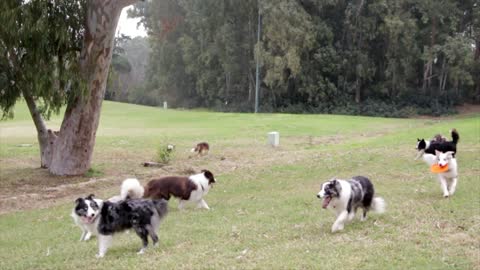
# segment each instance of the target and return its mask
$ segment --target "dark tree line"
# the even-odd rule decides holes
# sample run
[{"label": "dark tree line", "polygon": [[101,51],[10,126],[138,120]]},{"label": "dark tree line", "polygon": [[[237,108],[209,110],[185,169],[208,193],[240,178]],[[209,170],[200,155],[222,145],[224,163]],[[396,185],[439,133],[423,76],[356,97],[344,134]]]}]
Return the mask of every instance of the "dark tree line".
[{"label": "dark tree line", "polygon": [[[174,106],[189,107],[199,106],[228,111],[253,111],[255,84],[255,61],[258,56],[261,63],[261,111],[315,112],[369,114],[400,116],[412,113],[445,113],[454,105],[466,102],[478,102],[480,98],[480,67],[479,50],[480,8],[475,0],[356,0],[352,1],[332,0],[203,0],[159,0],[138,4],[130,15],[142,17],[149,34],[152,50],[146,76],[145,92],[167,101]],[[262,14],[262,41],[257,44],[258,11]]]}]

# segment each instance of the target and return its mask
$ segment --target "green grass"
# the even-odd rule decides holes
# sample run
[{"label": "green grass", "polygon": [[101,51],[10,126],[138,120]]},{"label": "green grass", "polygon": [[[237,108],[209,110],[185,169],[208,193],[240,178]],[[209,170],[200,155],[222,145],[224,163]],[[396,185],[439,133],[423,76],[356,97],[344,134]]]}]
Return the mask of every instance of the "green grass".
[{"label": "green grass", "polygon": [[[325,115],[251,114],[232,114],[169,110],[116,103],[104,102],[91,176],[112,179],[80,189],[73,185],[67,196],[59,196],[54,203],[43,198],[40,204],[32,198],[30,209],[0,215],[0,269],[272,269],[480,269],[480,157],[480,115],[442,119],[394,119]],[[97,250],[95,238],[88,242],[78,242],[80,232],[69,216],[74,198],[91,192],[106,197],[117,194],[121,179],[134,175],[144,182],[153,177],[180,172],[187,168],[210,168],[219,181],[206,197],[211,212],[191,208],[178,212],[176,200],[170,202],[170,212],[159,229],[160,245],[141,256],[135,255],[141,241],[132,233],[119,235],[103,260],[94,259]],[[25,192],[16,181],[38,181],[39,189],[62,181],[75,184],[89,179],[50,177],[38,168],[38,148],[32,122],[21,103],[13,120],[0,122],[0,195]],[[387,212],[382,215],[371,214],[366,222],[355,220],[339,233],[329,233],[335,216],[322,208],[316,196],[321,183],[334,176],[344,178],[360,174],[370,177],[375,184],[376,192],[387,201]],[[456,194],[449,199],[443,199],[439,184],[424,163],[412,160],[416,153],[414,149],[417,137],[430,137],[437,133],[447,134],[453,126],[461,135],[458,152],[460,176]],[[140,162],[154,159],[158,145],[167,141],[176,145],[176,153],[167,170],[142,168]],[[188,151],[195,143],[204,140],[211,144],[211,153],[204,157],[190,157]],[[274,130],[281,132],[280,147],[274,149],[266,146],[266,133]],[[58,127],[61,119],[57,116],[48,125]],[[19,147],[18,144],[33,144],[33,147]],[[47,208],[41,210],[43,202],[48,202]]]}]

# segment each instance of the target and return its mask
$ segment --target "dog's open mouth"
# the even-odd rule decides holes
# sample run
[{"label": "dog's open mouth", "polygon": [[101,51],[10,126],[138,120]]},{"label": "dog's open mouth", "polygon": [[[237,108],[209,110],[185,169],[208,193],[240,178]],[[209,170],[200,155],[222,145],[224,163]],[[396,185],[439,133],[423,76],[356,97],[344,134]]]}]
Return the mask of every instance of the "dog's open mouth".
[{"label": "dog's open mouth", "polygon": [[94,221],[95,217],[87,217],[83,216],[82,219],[84,223],[92,223]]},{"label": "dog's open mouth", "polygon": [[323,199],[322,204],[322,208],[327,208],[327,207],[329,204],[332,198],[333,197],[327,196],[326,195]]}]

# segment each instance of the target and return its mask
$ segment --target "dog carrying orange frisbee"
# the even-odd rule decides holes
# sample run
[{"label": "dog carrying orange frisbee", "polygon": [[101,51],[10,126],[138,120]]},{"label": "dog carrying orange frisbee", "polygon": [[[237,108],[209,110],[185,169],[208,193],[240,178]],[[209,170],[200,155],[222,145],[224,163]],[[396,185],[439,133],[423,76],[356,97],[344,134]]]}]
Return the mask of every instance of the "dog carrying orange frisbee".
[{"label": "dog carrying orange frisbee", "polygon": [[446,166],[441,166],[438,164],[433,164],[432,166],[431,164],[430,170],[431,168],[431,172],[436,173],[442,173],[448,171],[448,164],[444,165]]}]

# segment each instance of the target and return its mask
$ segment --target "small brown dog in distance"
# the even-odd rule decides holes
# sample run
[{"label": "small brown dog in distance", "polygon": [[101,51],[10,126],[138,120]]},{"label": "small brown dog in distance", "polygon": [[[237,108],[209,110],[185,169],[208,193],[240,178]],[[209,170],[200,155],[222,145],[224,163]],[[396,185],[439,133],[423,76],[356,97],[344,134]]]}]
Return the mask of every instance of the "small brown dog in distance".
[{"label": "small brown dog in distance", "polygon": [[197,144],[196,147],[191,149],[191,152],[195,152],[201,155],[203,155],[208,154],[209,150],[209,144],[206,142],[201,142]]}]

